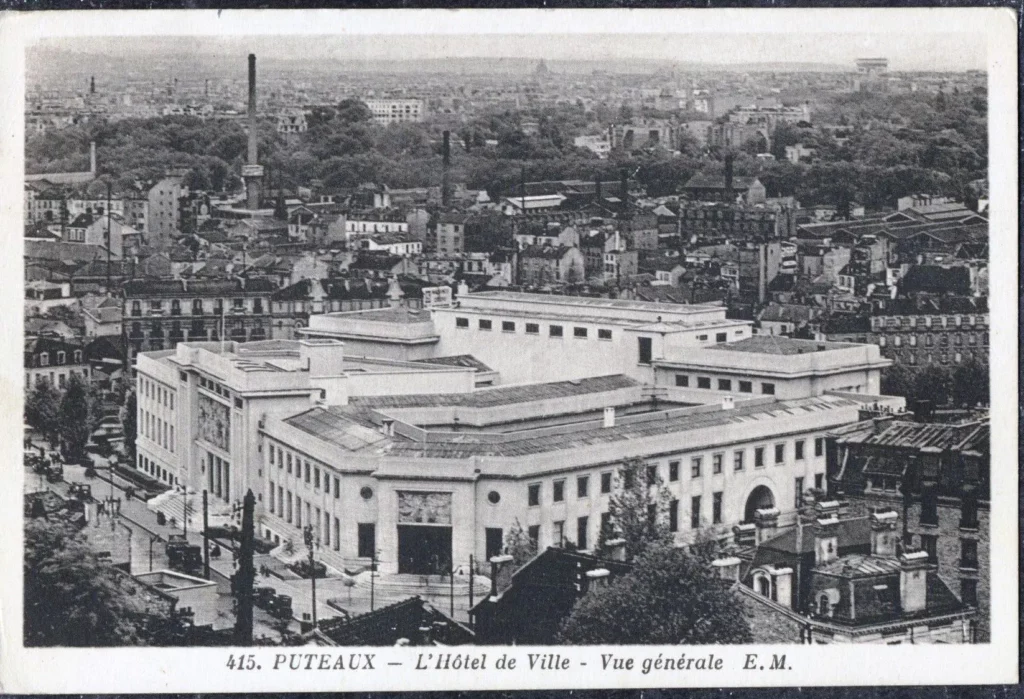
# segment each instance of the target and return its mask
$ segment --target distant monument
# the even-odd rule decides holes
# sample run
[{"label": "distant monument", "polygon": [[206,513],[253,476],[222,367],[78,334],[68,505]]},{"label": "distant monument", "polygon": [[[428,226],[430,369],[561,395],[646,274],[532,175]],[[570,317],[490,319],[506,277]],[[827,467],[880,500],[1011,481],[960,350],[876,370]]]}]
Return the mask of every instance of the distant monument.
[{"label": "distant monument", "polygon": [[541,59],[534,72],[535,76],[540,77],[548,76],[550,72],[549,68],[548,68],[544,59]]}]

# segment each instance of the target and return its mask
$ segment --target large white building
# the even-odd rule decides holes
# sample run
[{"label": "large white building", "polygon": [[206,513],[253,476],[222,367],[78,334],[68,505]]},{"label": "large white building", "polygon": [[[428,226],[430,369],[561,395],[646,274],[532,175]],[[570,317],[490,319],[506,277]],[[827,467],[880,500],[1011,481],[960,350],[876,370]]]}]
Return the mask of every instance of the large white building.
[{"label": "large white building", "polygon": [[383,125],[388,125],[393,123],[414,122],[422,122],[424,115],[424,101],[420,99],[388,99],[365,99],[364,102],[372,113],[374,121]]},{"label": "large white building", "polygon": [[859,420],[864,409],[901,409],[904,399],[877,396],[880,369],[887,364],[875,346],[750,337],[749,323],[726,319],[724,308],[490,292],[464,295],[453,305],[415,312],[401,307],[312,317],[307,340],[219,345],[183,343],[176,350],[139,356],[139,467],[169,483],[187,483],[195,493],[207,489],[221,507],[237,502],[248,488],[258,495],[258,534],[276,540],[298,542],[306,525],[315,527],[324,561],[337,568],[368,565],[375,556],[383,573],[434,573],[498,554],[508,531],[518,522],[541,547],[571,541],[585,550],[596,544],[621,465],[637,461],[645,477],[656,478],[672,495],[665,517],[680,542],[707,526],[724,535],[733,524],[751,520],[757,510],[779,510],[782,523],[791,519],[805,489],[824,486],[826,433]]}]

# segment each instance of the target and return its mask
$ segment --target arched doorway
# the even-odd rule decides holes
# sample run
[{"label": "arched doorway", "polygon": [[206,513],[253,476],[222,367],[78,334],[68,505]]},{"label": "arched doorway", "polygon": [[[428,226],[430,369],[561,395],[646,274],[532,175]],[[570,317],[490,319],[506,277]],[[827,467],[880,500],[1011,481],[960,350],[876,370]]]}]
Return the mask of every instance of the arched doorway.
[{"label": "arched doorway", "polygon": [[774,508],[775,504],[775,500],[772,492],[766,485],[758,485],[750,494],[747,499],[745,509],[744,522],[753,522],[755,512],[760,509]]}]

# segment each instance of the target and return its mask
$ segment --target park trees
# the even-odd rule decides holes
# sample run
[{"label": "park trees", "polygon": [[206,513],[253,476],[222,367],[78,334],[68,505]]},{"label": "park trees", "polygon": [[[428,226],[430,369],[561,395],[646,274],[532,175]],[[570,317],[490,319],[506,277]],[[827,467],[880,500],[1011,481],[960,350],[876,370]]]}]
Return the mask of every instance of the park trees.
[{"label": "park trees", "polygon": [[625,560],[630,561],[639,556],[649,545],[670,542],[672,538],[670,527],[670,510],[673,506],[672,497],[668,490],[663,486],[655,468],[646,466],[640,460],[629,460],[620,467],[614,477],[613,489],[609,497],[609,516],[599,535],[597,550],[599,555],[608,554],[608,541],[620,539],[625,542]]},{"label": "park trees", "polygon": [[91,432],[92,420],[92,408],[89,392],[82,378],[77,374],[72,374],[69,378],[67,387],[59,407],[59,436],[63,454],[68,463],[78,464],[86,460],[85,447]]},{"label": "park trees", "polygon": [[38,431],[49,441],[54,441],[60,424],[59,411],[61,400],[61,394],[53,385],[42,377],[38,377],[36,384],[27,394],[24,411],[26,422],[34,429]]},{"label": "park trees", "polygon": [[558,641],[565,644],[709,644],[750,643],[751,634],[742,606],[726,583],[716,576],[706,558],[664,542],[656,542],[646,547],[633,561],[633,569],[605,586],[593,589],[577,603],[559,630]]}]

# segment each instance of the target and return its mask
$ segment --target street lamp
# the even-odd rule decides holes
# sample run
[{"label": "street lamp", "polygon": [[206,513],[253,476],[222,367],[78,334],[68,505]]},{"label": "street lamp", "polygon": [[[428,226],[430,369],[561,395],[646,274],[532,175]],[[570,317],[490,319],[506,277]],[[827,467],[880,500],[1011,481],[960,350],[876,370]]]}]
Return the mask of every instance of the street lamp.
[{"label": "street lamp", "polygon": [[108,475],[110,491],[108,507],[111,520],[111,530],[114,531],[116,527],[114,513],[114,503],[115,499],[114,494],[114,474],[118,461],[115,454],[112,454],[108,459]]},{"label": "street lamp", "polygon": [[303,531],[304,542],[308,550],[308,557],[311,583],[312,599],[312,614],[311,616],[313,629],[317,629],[316,590],[316,574],[314,553],[315,547],[319,545],[319,541],[315,538],[312,524],[307,524]]}]

